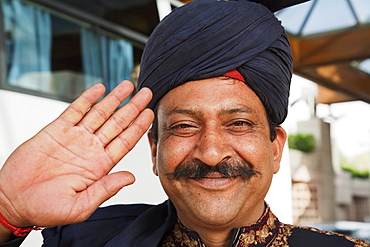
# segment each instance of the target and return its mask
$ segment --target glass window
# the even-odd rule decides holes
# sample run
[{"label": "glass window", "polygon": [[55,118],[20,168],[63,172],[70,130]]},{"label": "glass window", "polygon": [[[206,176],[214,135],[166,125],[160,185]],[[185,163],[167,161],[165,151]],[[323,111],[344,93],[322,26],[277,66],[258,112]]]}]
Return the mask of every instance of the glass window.
[{"label": "glass window", "polygon": [[359,16],[361,22],[366,22],[364,20],[369,17],[368,12],[369,1],[358,0],[354,1],[342,0],[318,0],[314,1],[308,1],[282,10],[276,13],[277,18],[281,20],[287,31],[294,35],[309,35],[322,33],[334,30],[338,30],[351,27],[357,25]]},{"label": "glass window", "polygon": [[104,83],[109,91],[121,81],[126,79],[130,80],[134,65],[134,52],[133,45],[124,39],[82,22],[75,21],[62,15],[52,13],[33,5],[25,3],[19,0],[2,0],[1,5],[3,20],[3,34],[4,40],[6,81],[1,83],[3,88],[18,90],[25,90],[29,93],[63,100],[71,101],[87,88],[96,83]]},{"label": "glass window", "polygon": [[370,75],[370,59],[365,59],[365,60],[359,63],[357,67],[357,68]]}]

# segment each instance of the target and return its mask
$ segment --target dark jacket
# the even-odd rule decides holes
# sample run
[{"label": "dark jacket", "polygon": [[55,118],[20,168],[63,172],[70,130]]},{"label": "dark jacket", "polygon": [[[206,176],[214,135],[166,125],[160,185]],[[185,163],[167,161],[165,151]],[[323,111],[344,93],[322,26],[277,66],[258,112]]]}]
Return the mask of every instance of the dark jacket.
[{"label": "dark jacket", "polygon": [[[164,235],[173,229],[176,222],[176,211],[173,205],[169,200],[163,203],[158,205],[135,204],[131,205],[118,205],[100,208],[93,213],[90,218],[81,223],[44,229],[42,233],[44,238],[44,247],[118,247],[156,247],[161,241]],[[288,240],[288,246],[297,247],[339,247],[370,246],[369,244],[356,239],[337,234],[306,227],[300,227],[288,225],[278,222],[279,229],[289,228],[290,236],[278,236]],[[25,238],[18,238],[10,242],[4,244],[0,244],[0,247],[14,247],[19,246]],[[266,244],[251,245],[254,246],[266,246]]]}]

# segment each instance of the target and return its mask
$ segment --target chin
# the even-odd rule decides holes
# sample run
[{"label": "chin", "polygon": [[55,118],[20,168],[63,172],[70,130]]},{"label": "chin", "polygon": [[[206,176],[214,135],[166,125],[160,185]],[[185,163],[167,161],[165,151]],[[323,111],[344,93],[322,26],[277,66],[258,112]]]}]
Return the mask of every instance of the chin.
[{"label": "chin", "polygon": [[212,217],[208,216],[204,217],[199,217],[199,221],[203,224],[208,226],[217,227],[227,226],[232,225],[232,221],[233,223],[235,219],[235,217],[225,216],[226,215],[218,216],[216,215]]},{"label": "chin", "polygon": [[238,221],[238,217],[240,209],[234,207],[225,201],[225,204],[220,203],[206,204],[198,204],[197,207],[193,208],[192,211],[194,218],[196,218],[198,222],[204,225],[213,226],[224,226],[232,224],[232,222]]}]

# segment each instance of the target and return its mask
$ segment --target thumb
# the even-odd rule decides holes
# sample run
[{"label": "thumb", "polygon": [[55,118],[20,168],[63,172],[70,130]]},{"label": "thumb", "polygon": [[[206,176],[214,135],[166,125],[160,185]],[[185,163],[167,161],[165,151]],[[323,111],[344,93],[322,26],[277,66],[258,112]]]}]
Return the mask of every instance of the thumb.
[{"label": "thumb", "polygon": [[133,184],[135,182],[135,178],[133,174],[129,172],[125,171],[118,172],[112,173],[103,177],[98,181],[97,181],[88,188],[88,193],[90,202],[90,206],[95,209],[99,207],[102,203],[109,199],[113,196],[121,189],[126,186]]}]

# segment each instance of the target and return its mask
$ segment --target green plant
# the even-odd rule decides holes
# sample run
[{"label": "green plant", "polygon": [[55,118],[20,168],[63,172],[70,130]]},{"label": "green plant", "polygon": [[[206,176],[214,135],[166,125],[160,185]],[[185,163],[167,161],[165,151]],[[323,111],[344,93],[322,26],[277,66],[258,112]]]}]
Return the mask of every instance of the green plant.
[{"label": "green plant", "polygon": [[[368,168],[369,160],[368,162],[369,157],[370,157],[368,153],[361,154],[357,156],[356,156],[350,160],[344,156],[340,152],[340,161],[341,169],[350,173],[352,177],[357,178],[370,178],[370,169]],[[360,161],[363,161],[362,167]]]},{"label": "green plant", "polygon": [[369,178],[370,176],[370,171],[368,170],[359,170],[355,168],[347,167],[342,167],[342,170],[350,172],[351,176],[357,178]]},{"label": "green plant", "polygon": [[299,133],[295,134],[292,134],[288,136],[288,144],[289,148],[301,151],[306,153],[310,153],[314,151],[316,147],[316,142],[315,138],[312,134],[306,133]]}]

